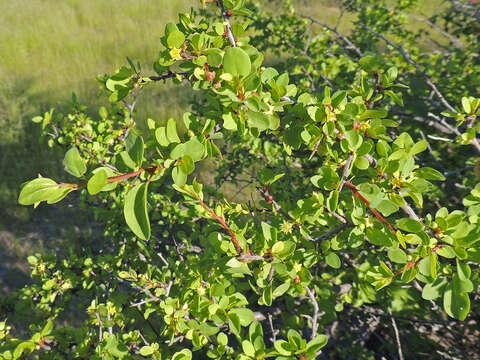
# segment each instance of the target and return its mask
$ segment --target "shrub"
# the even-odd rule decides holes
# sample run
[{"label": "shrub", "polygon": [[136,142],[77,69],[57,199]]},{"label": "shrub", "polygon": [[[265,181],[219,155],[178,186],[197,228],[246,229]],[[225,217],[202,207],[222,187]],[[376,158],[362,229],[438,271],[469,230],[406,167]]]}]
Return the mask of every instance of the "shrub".
[{"label": "shrub", "polygon": [[[67,116],[51,111],[32,120],[42,125],[51,147],[65,149],[64,167],[76,181],[61,182],[41,176],[24,184],[18,201],[25,205],[52,204],[79,192],[80,206],[90,209],[105,225],[104,241],[95,248],[63,258],[35,255],[28,258],[35,281],[2,301],[2,309],[29,323],[29,336],[12,336],[6,323],[0,323],[0,356],[6,359],[34,358],[151,359],[316,359],[324,349],[341,358],[353,353],[358,358],[372,358],[372,352],[357,349],[375,329],[365,328],[345,343],[336,337],[332,325],[359,309],[393,321],[397,337],[392,343],[403,358],[395,317],[401,316],[434,321],[445,316],[460,320],[478,316],[478,305],[470,301],[477,296],[480,229],[480,190],[475,173],[480,145],[477,138],[479,107],[479,40],[478,5],[454,1],[433,18],[419,20],[445,39],[429,37],[426,28],[412,29],[408,21],[418,4],[414,0],[382,1],[345,1],[344,9],[357,15],[349,37],[309,16],[297,15],[289,3],[281,16],[270,15],[263,5],[242,0],[206,1],[198,13],[180,14],[178,24],[167,24],[161,41],[164,48],[153,65],[157,75],[147,75],[131,60],[114,74],[97,78],[111,103],[90,118],[77,103]],[[135,106],[143,88],[164,80],[191,86],[198,94],[181,121],[135,121]],[[214,181],[200,183],[199,162],[216,174]],[[265,54],[274,59],[272,66],[265,66]]]}]

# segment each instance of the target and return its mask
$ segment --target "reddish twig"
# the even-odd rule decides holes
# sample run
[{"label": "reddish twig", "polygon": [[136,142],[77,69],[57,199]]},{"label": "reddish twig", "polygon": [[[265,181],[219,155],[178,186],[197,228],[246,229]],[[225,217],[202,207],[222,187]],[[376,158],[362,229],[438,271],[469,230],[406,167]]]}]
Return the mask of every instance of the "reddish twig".
[{"label": "reddish twig", "polygon": [[201,206],[208,212],[213,219],[220,223],[224,230],[229,234],[236,249],[239,254],[243,253],[244,254],[246,253],[242,248],[239,243],[237,239],[235,234],[231,230],[225,220],[225,219],[215,213],[213,209],[212,209],[206,204],[205,204],[197,194],[191,193],[191,195],[195,197],[198,201]]},{"label": "reddish twig", "polygon": [[375,209],[370,206],[370,202],[362,195],[360,193],[356,186],[349,181],[345,181],[345,185],[351,190],[354,195],[355,196],[359,198],[376,217],[379,221],[385,225],[389,229],[391,233],[395,234],[396,233],[392,225]]}]

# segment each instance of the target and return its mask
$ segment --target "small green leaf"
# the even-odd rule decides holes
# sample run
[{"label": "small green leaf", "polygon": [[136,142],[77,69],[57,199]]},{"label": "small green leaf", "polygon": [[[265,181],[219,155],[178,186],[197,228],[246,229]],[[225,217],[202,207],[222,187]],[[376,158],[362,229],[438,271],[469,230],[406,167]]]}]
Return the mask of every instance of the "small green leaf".
[{"label": "small green leaf", "polygon": [[160,127],[155,130],[155,137],[160,146],[167,147],[170,143],[170,142],[166,134],[166,128],[164,127]]},{"label": "small green leaf", "polygon": [[407,257],[406,253],[402,250],[398,248],[391,248],[393,249],[389,249],[388,254],[389,259],[393,262],[398,263],[406,263],[407,261]]},{"label": "small green leaf", "polygon": [[397,220],[397,227],[401,229],[402,230],[414,233],[417,233],[422,230],[423,226],[420,222],[417,221],[410,218],[404,218]]},{"label": "small green leaf", "polygon": [[409,155],[411,156],[415,155],[424,151],[428,148],[428,144],[427,141],[423,140],[422,140],[418,142],[409,150]]},{"label": "small green leaf", "polygon": [[251,61],[249,55],[242,49],[238,47],[229,47],[225,52],[223,60],[224,67],[224,71],[233,75],[234,76],[246,76],[250,74],[251,68]]},{"label": "small green leaf", "polygon": [[237,315],[240,321],[241,326],[245,327],[250,325],[253,321],[254,319],[254,315],[253,311],[247,308],[234,308],[229,311],[228,314],[229,317],[233,314]]},{"label": "small green leaf", "polygon": [[183,44],[185,41],[185,36],[182,32],[178,30],[173,30],[167,37],[167,43],[170,48],[174,47],[176,48],[180,48]]},{"label": "small green leaf", "polygon": [[170,143],[180,143],[180,139],[178,136],[176,125],[176,121],[172,118],[170,118],[167,123],[166,132],[166,136]]},{"label": "small green leaf", "polygon": [[65,155],[63,162],[66,171],[72,175],[79,178],[83,176],[87,169],[84,161],[81,157],[77,147],[74,146],[69,149]]},{"label": "small green leaf", "polygon": [[295,250],[295,243],[292,241],[277,241],[273,246],[271,251],[273,256],[278,257],[276,258],[283,259],[289,257]]},{"label": "small green leaf", "polygon": [[204,157],[205,152],[205,148],[201,142],[196,138],[198,137],[192,137],[190,140],[185,143],[184,155],[190,156],[191,158],[194,162],[199,161]]},{"label": "small green leaf", "polygon": [[290,287],[290,283],[288,282],[287,282],[280,285],[273,290],[272,297],[275,298],[282,296],[285,292],[287,292]]},{"label": "small green leaf", "polygon": [[185,185],[187,180],[188,174],[184,172],[183,171],[181,166],[177,166],[172,169],[172,178],[177,186],[181,188],[182,187]]},{"label": "small green leaf", "polygon": [[75,189],[71,186],[61,186],[51,179],[40,177],[25,184],[21,190],[18,201],[22,205],[34,205],[46,200],[48,204],[52,204],[62,200],[69,193]]},{"label": "small green leaf", "polygon": [[288,342],[284,340],[278,340],[274,343],[274,347],[277,352],[281,355],[288,356],[292,354],[293,350]]},{"label": "small green leaf", "polygon": [[154,349],[150,346],[143,346],[140,350],[140,354],[143,356],[148,356],[153,354],[154,353]]},{"label": "small green leaf", "polygon": [[250,341],[246,340],[243,340],[242,343],[242,348],[244,353],[248,356],[253,358],[254,356],[255,358],[255,349],[253,345]]},{"label": "small green leaf", "polygon": [[471,110],[471,106],[469,98],[465,97],[462,97],[461,101],[462,103],[463,111],[464,109],[465,113],[470,114]]},{"label": "small green leaf", "polygon": [[192,358],[192,354],[190,350],[188,349],[184,349],[180,351],[175,353],[172,358],[172,360],[191,360]]},{"label": "small green leaf", "polygon": [[137,185],[128,192],[125,198],[124,209],[124,216],[127,224],[134,234],[142,240],[146,240],[150,238],[150,224],[147,209],[147,195],[148,183],[142,183]]},{"label": "small green leaf", "polygon": [[247,114],[247,118],[249,126],[254,128],[258,128],[259,131],[267,130],[270,126],[270,121],[269,116],[265,114],[260,112],[255,112],[251,110],[248,110],[246,116]]},{"label": "small green leaf", "polygon": [[443,279],[437,278],[434,282],[426,284],[422,292],[422,297],[426,300],[434,300],[438,298],[443,294],[443,290],[447,283],[446,279]]},{"label": "small green leaf", "polygon": [[125,140],[125,149],[120,155],[125,164],[131,169],[135,169],[140,166],[143,161],[144,149],[144,142],[142,137],[137,135],[132,132],[131,131]]},{"label": "small green leaf", "polygon": [[468,294],[464,293],[460,293],[454,292],[453,287],[450,283],[446,289],[444,293],[443,302],[444,308],[447,314],[452,317],[458,319],[462,321],[466,319],[470,309],[470,300]]},{"label": "small green leaf", "polygon": [[307,344],[306,351],[310,353],[316,353],[327,344],[328,340],[327,336],[321,334],[319,335],[318,335]]},{"label": "small green leaf", "polygon": [[415,175],[427,180],[436,180],[443,181],[445,180],[445,176],[443,174],[436,170],[432,168],[428,167],[424,167],[415,171]]},{"label": "small green leaf", "polygon": [[183,173],[184,173],[187,175],[191,174],[194,170],[195,169],[195,165],[191,157],[187,155],[186,155],[182,158],[181,162],[180,167]]},{"label": "small green leaf", "polygon": [[339,257],[336,253],[330,252],[325,258],[327,265],[335,269],[339,269],[341,266],[341,261]]},{"label": "small green leaf", "polygon": [[92,195],[94,195],[102,191],[103,187],[108,184],[107,179],[107,173],[104,169],[100,171],[96,172],[90,179],[87,184],[87,188],[88,192]]}]

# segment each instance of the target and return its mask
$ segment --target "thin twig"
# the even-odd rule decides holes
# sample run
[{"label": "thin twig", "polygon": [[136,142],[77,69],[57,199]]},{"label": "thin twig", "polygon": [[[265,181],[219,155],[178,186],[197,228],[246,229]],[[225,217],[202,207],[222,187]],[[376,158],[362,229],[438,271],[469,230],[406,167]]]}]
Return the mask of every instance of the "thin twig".
[{"label": "thin twig", "polygon": [[[96,310],[95,314],[99,325],[99,343],[101,343],[103,339],[103,324],[100,317],[99,313]],[[103,359],[103,356],[102,357]]]},{"label": "thin twig", "polygon": [[332,238],[348,227],[351,224],[347,223],[342,223],[342,224],[327,232],[312,240],[312,241],[317,242],[318,242],[330,239]]},{"label": "thin twig", "polygon": [[383,40],[388,44],[397,50],[409,64],[413,65],[418,72],[424,77],[425,81],[434,92],[447,109],[457,114],[457,110],[449,104],[449,103],[430,78],[419,66],[406,52],[406,51],[399,46],[395,44],[383,35],[372,29],[368,26],[360,22],[355,22],[375,35]]},{"label": "thin twig", "polygon": [[354,154],[350,154],[348,157],[344,166],[344,169],[341,181],[338,188],[338,192],[341,192],[347,178],[350,173],[350,170],[351,166],[354,156]]},{"label": "thin twig", "polygon": [[236,42],[232,30],[228,15],[223,2],[222,0],[217,0],[217,5],[220,7],[225,24],[226,30],[226,34],[229,40],[231,45],[236,48]]},{"label": "thin twig", "polygon": [[395,319],[392,315],[392,313],[391,309],[388,309],[388,311],[391,317],[392,326],[393,326],[395,334],[397,346],[399,358],[399,360],[404,360],[402,349],[399,332]]},{"label": "thin twig", "polygon": [[300,17],[308,19],[312,22],[318,24],[327,29],[335,33],[337,37],[341,39],[348,45],[350,49],[354,50],[360,57],[364,55],[363,54],[361,50],[356,46],[353,43],[348,37],[338,32],[336,29],[329,26],[317,20],[310,16],[304,15],[299,15]]},{"label": "thin twig", "polygon": [[311,340],[312,340],[316,337],[318,329],[318,324],[319,308],[318,303],[315,297],[315,293],[313,289],[312,291],[308,286],[305,286],[305,289],[312,303],[313,308],[312,325],[312,331]]}]

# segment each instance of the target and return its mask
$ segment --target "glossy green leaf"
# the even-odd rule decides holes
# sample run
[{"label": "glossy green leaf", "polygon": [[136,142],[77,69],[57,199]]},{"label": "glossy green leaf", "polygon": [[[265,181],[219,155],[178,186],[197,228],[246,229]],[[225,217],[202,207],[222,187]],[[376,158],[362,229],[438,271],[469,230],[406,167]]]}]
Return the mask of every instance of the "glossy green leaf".
[{"label": "glossy green leaf", "polygon": [[77,147],[74,146],[69,149],[65,155],[63,162],[64,167],[67,172],[76,177],[82,177],[85,173],[87,169],[85,162],[81,157]]},{"label": "glossy green leaf", "polygon": [[105,170],[101,170],[97,172],[88,180],[87,187],[88,192],[92,195],[94,195],[98,193],[108,184],[107,177],[107,173]]},{"label": "glossy green leaf", "polygon": [[402,264],[407,262],[407,257],[406,253],[402,250],[398,248],[392,248],[394,249],[389,249],[388,254],[389,259],[394,262]]},{"label": "glossy green leaf", "polygon": [[423,226],[420,222],[417,221],[410,218],[403,218],[398,220],[397,221],[397,227],[402,230],[414,233],[417,233],[422,230]]},{"label": "glossy green leaf", "polygon": [[246,76],[250,74],[251,68],[251,61],[249,55],[242,49],[238,47],[229,47],[226,51],[223,59],[224,71],[233,75],[234,76]]},{"label": "glossy green leaf", "polygon": [[452,285],[448,285],[444,293],[443,300],[443,305],[446,312],[449,316],[455,318],[459,320],[465,320],[470,310],[470,300],[468,294],[464,293],[459,293],[454,291]]},{"label": "glossy green leaf", "polygon": [[188,349],[184,349],[180,351],[175,353],[172,357],[171,359],[174,360],[191,360],[192,358],[192,354],[190,350]]},{"label": "glossy green leaf", "polygon": [[341,261],[338,255],[337,254],[332,252],[333,253],[329,253],[325,258],[326,264],[335,269],[339,269],[341,266]]},{"label": "glossy green leaf", "polygon": [[22,205],[34,205],[44,201],[50,204],[56,203],[64,198],[69,193],[75,189],[71,186],[65,186],[57,184],[55,181],[47,178],[40,177],[25,184],[21,190],[18,201]]},{"label": "glossy green leaf", "polygon": [[188,175],[188,174],[183,171],[181,166],[177,166],[172,169],[172,178],[174,181],[175,185],[176,185],[179,187],[183,187],[186,183]]},{"label": "glossy green leaf", "polygon": [[180,143],[180,139],[177,132],[177,128],[176,121],[172,118],[170,118],[167,123],[166,132],[166,136],[169,142],[172,143]]},{"label": "glossy green leaf", "polygon": [[171,47],[180,48],[183,44],[185,41],[185,36],[182,32],[178,30],[173,30],[167,37],[167,43],[169,47]]},{"label": "glossy green leaf", "polygon": [[277,241],[273,246],[271,252],[272,250],[272,255],[278,258],[283,259],[289,257],[295,250],[295,243],[291,241]]},{"label": "glossy green leaf", "polygon": [[150,238],[150,223],[147,210],[147,197],[148,183],[141,183],[130,189],[125,198],[124,209],[124,216],[127,224],[134,234],[142,240],[146,240]]},{"label": "glossy green leaf", "polygon": [[231,314],[233,314],[237,315],[240,321],[241,326],[245,327],[250,325],[253,321],[254,319],[254,315],[253,311],[248,308],[236,308],[232,309],[228,312],[229,318]]}]

